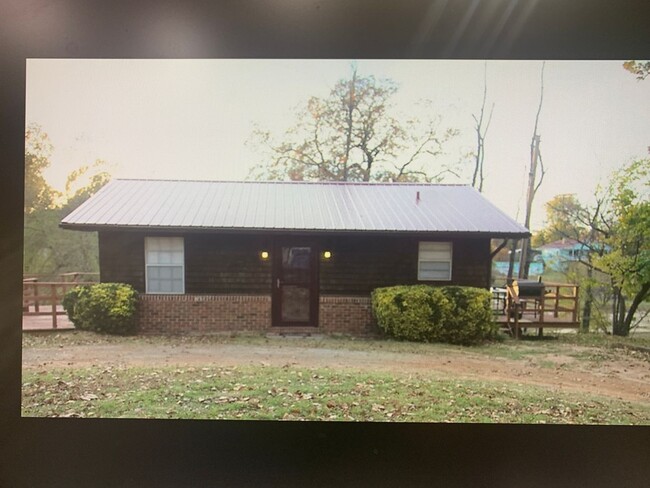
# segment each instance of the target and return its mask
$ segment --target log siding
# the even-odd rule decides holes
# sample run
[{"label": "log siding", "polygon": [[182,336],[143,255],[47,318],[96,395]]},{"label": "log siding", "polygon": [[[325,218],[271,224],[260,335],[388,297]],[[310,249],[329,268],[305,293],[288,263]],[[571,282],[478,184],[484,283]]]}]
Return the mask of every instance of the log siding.
[{"label": "log siding", "polygon": [[262,250],[271,251],[271,244],[268,240],[258,236],[244,235],[190,234],[185,236],[185,275],[186,293],[191,294],[239,294],[266,295],[271,293],[271,279],[272,259],[263,260],[260,255]]},{"label": "log siding", "polygon": [[[487,288],[490,281],[490,240],[486,238],[464,239],[455,238],[451,239],[424,236],[416,237],[390,237],[357,236],[348,238],[344,237],[327,243],[332,253],[332,259],[321,261],[320,274],[320,290],[323,295],[368,295],[374,288],[386,286],[420,284],[473,286]],[[418,255],[418,242],[423,241],[436,241],[453,242],[452,279],[448,281],[419,281],[417,277]]]},{"label": "log siding", "polygon": [[141,293],[145,293],[145,278],[144,233],[105,231],[98,233],[100,278],[100,282],[119,282],[129,284]]},{"label": "log siding", "polygon": [[[317,246],[316,252],[321,253],[319,269],[319,294],[327,296],[367,296],[374,288],[393,285],[427,283],[437,285],[460,285],[488,288],[490,280],[490,238],[448,238],[423,235],[415,236],[332,235],[311,237]],[[190,233],[165,235],[183,235],[185,242],[185,294],[225,294],[270,295],[272,288],[272,257],[264,261],[259,254],[263,249],[273,253],[273,237],[247,234]],[[145,293],[144,239],[146,235],[164,235],[132,231],[106,231],[99,233],[100,277],[101,282],[121,282],[130,284],[141,293]],[[452,241],[453,246],[452,281],[425,282],[417,280],[418,242],[424,240]],[[325,249],[332,252],[331,259],[324,259],[321,254]]]}]

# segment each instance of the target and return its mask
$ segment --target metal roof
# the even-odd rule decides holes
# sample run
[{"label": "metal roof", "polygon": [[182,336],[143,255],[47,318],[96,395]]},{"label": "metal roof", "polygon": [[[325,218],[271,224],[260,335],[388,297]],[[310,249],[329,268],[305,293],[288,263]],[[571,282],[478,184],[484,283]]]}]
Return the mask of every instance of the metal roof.
[{"label": "metal roof", "polygon": [[275,182],[191,181],[165,180],[125,180],[112,181],[60,222],[63,228],[94,230],[106,228],[191,229],[246,231],[255,230],[276,231],[414,232],[476,233],[497,236],[523,237],[529,235],[528,230],[503,213],[470,186],[405,183]]},{"label": "metal roof", "polygon": [[539,246],[538,245],[538,249],[568,249],[576,247],[578,248],[587,247],[580,243],[576,240],[568,238],[564,238]]}]

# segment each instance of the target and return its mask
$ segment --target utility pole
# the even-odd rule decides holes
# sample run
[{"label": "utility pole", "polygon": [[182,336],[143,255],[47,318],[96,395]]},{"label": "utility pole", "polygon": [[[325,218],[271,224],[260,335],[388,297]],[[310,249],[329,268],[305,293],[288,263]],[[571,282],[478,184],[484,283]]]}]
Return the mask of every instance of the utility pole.
[{"label": "utility pole", "polygon": [[509,260],[509,264],[507,276],[507,282],[509,283],[513,276],[516,249],[519,241],[518,239],[511,239],[510,241]]},{"label": "utility pole", "polygon": [[[524,224],[526,228],[530,228],[530,219],[533,201],[536,189],[536,183],[537,167],[539,156],[540,135],[534,134],[532,143],[531,144],[531,162],[529,174],[528,186],[526,203],[525,224]],[[524,279],[528,278],[528,271],[529,271],[527,263],[530,249],[530,238],[522,239],[522,246],[519,267],[518,277]]]}]

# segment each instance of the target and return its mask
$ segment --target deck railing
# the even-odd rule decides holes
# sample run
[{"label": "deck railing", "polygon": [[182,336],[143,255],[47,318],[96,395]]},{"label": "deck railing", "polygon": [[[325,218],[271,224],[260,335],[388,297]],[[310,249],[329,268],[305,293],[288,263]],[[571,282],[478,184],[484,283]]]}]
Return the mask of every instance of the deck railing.
[{"label": "deck railing", "polygon": [[520,296],[517,284],[510,284],[506,286],[503,321],[505,325],[515,337],[519,337],[521,328],[537,328],[541,336],[544,327],[561,328],[579,328],[579,286],[574,284],[544,282],[544,293],[537,296]]},{"label": "deck railing", "polygon": [[52,329],[57,329],[57,316],[66,314],[62,307],[62,301],[67,291],[81,284],[92,284],[95,282],[79,282],[71,281],[49,282],[40,282],[35,278],[28,278],[23,281],[23,316],[52,316]]},{"label": "deck railing", "polygon": [[571,322],[575,323],[578,322],[579,308],[579,286],[574,284],[552,283],[544,282],[545,292],[542,302],[543,306],[542,320],[545,313],[552,313],[553,318],[559,318],[561,313],[568,313],[571,318]]}]

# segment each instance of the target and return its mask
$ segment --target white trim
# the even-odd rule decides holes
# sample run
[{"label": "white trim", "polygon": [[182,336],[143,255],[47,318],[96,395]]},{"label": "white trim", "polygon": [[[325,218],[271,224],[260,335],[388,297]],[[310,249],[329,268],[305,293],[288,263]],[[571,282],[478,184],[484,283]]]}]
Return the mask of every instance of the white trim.
[{"label": "white trim", "polygon": [[[418,246],[417,276],[418,281],[451,281],[452,277],[453,261],[453,243],[449,241],[442,242],[438,241],[419,241]],[[449,274],[447,278],[441,278],[433,279],[421,277],[420,266],[422,262],[441,263],[449,263]],[[422,257],[423,249],[422,250],[423,244],[448,244],[448,257],[441,257],[434,259],[423,259]],[[446,250],[430,251],[431,252],[436,252],[443,253],[447,252]]]},{"label": "white trim", "polygon": [[[180,295],[185,294],[185,261],[184,238],[177,236],[146,236],[145,239],[144,251],[145,277],[145,288],[146,294],[159,295],[163,295],[167,294],[174,295]],[[164,238],[179,239],[182,247],[183,259],[181,264],[168,263],[162,264],[152,264],[147,262],[148,260],[150,242],[155,239],[161,239]],[[181,271],[181,292],[157,292],[149,290],[149,267],[180,267]]]}]

